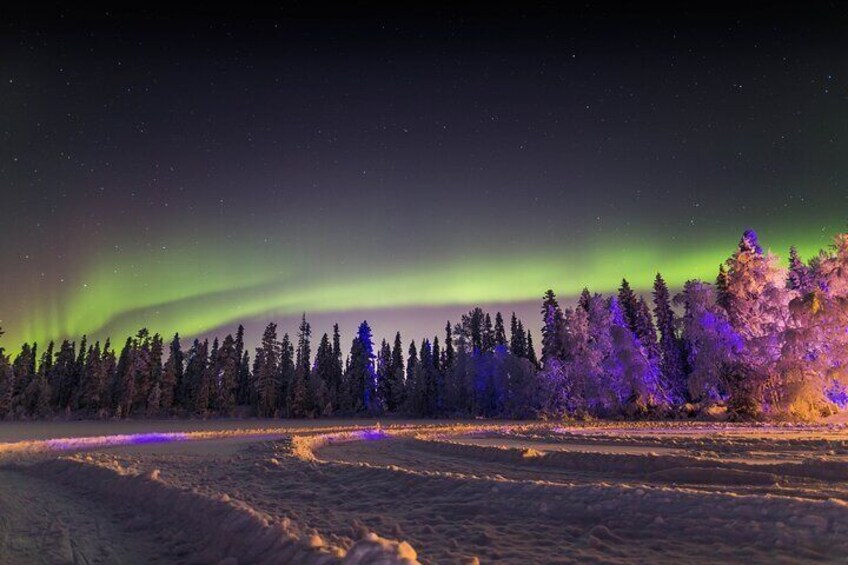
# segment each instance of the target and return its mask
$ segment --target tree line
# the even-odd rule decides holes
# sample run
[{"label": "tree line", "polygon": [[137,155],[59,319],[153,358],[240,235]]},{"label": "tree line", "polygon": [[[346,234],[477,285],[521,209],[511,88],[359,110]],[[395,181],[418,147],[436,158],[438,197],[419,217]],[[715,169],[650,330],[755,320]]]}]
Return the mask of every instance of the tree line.
[{"label": "tree line", "polygon": [[279,336],[276,323],[268,324],[252,357],[245,347],[243,326],[220,341],[196,340],[185,350],[178,333],[166,344],[161,336],[142,329],[117,351],[110,342],[64,341],[57,348],[52,342],[41,352],[36,344],[25,344],[13,359],[0,347],[0,419],[46,418],[57,415],[85,417],[244,416],[300,418],[330,416],[498,417],[517,418],[696,416],[712,410],[740,419],[771,417],[814,418],[848,406],[848,234],[837,235],[831,248],[804,262],[792,247],[787,266],[761,248],[755,231],[745,231],[735,252],[720,267],[714,283],[692,279],[674,296],[659,273],[650,294],[640,295],[624,279],[616,294],[605,296],[584,289],[574,306],[563,308],[552,290],[545,292],[542,304],[541,358],[537,359],[531,333],[513,313],[507,330],[503,315],[473,308],[455,324],[447,323],[443,335],[405,345],[400,334],[377,345],[367,322],[362,322],[344,355],[338,325],[321,337],[313,355],[313,331],[304,314],[295,337]]}]

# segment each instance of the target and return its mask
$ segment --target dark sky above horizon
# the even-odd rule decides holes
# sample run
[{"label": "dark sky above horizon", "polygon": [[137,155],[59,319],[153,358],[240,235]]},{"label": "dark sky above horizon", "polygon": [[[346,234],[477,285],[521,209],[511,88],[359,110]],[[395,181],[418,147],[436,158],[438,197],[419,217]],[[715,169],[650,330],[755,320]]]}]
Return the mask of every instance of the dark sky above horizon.
[{"label": "dark sky above horizon", "polygon": [[287,331],[303,311],[315,317],[319,336],[337,318],[348,339],[356,322],[368,317],[380,338],[398,329],[411,338],[440,333],[445,321],[478,304],[521,313],[536,333],[539,298],[549,286],[566,298],[586,286],[602,292],[616,288],[623,276],[644,290],[659,269],[674,286],[692,277],[711,278],[746,227],[758,229],[763,245],[783,255],[792,242],[808,257],[845,226],[848,197],[848,42],[846,10],[836,3],[807,6],[797,12],[755,8],[738,13],[714,4],[671,12],[600,6],[520,9],[496,3],[482,9],[433,6],[408,10],[358,3],[342,8],[294,3],[261,12],[209,9],[196,13],[31,11],[2,9],[0,20],[0,319],[9,349],[24,341],[81,336],[122,338],[142,325],[166,334],[210,335],[245,321],[254,338],[267,320],[280,320]]}]

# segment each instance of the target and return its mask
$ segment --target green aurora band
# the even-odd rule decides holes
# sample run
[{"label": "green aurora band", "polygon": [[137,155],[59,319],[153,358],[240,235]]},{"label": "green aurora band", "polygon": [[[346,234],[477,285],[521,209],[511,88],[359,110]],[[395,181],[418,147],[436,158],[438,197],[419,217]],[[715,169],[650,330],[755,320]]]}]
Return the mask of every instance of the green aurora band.
[{"label": "green aurora band", "polygon": [[[25,342],[38,343],[88,335],[90,339],[123,339],[143,327],[167,336],[177,331],[188,337],[255,318],[314,313],[356,311],[404,307],[471,306],[477,304],[514,303],[537,300],[548,287],[563,297],[575,297],[584,286],[598,292],[613,291],[625,276],[636,289],[648,292],[658,271],[674,289],[693,277],[712,281],[719,265],[733,250],[737,236],[716,240],[661,245],[650,238],[581,246],[582,251],[456,255],[450,259],[393,266],[359,265],[358,271],[339,263],[310,262],[307,256],[288,260],[275,251],[245,253],[242,246],[175,246],[166,253],[143,251],[107,257],[103,255],[51,293],[35,283],[18,309],[27,315],[3,321],[6,348]],[[789,245],[794,243],[805,258],[828,246],[834,231],[822,230],[813,236],[761,230],[761,241],[784,258]]]}]

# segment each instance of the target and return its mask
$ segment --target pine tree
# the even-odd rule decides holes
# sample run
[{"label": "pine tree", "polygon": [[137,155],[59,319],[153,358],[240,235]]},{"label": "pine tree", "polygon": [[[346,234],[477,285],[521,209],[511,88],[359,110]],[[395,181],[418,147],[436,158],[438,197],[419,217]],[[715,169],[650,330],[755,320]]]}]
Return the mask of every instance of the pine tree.
[{"label": "pine tree", "polygon": [[746,230],[741,239],[737,250],[727,261],[726,289],[724,293],[723,305],[729,321],[745,344],[740,356],[740,373],[737,380],[732,384],[728,409],[732,415],[744,418],[758,416],[767,398],[769,388],[779,381],[779,366],[787,329],[789,304],[795,294],[786,288],[787,273],[772,254],[764,254],[754,230]]},{"label": "pine tree", "polygon": [[291,397],[294,391],[297,371],[295,352],[295,348],[287,332],[280,343],[279,356],[279,368],[277,376],[277,403],[276,408],[282,416],[293,417],[291,403]]},{"label": "pine tree", "polygon": [[152,386],[153,366],[151,355],[152,349],[152,339],[147,328],[142,328],[135,337],[133,350],[130,377],[134,382],[132,388],[133,394],[127,398],[128,404],[124,413],[125,418],[134,412],[144,414],[147,410],[147,404]]},{"label": "pine tree", "polygon": [[578,300],[578,306],[583,309],[587,312],[589,312],[591,303],[593,296],[588,289],[589,288],[584,287],[582,291]]},{"label": "pine tree", "polygon": [[303,314],[298,333],[298,341],[296,353],[296,363],[295,378],[291,388],[290,399],[290,411],[292,417],[301,418],[310,415],[312,408],[312,400],[309,394],[309,386],[311,347],[311,326],[306,320],[305,314]]},{"label": "pine tree", "polygon": [[[195,363],[191,381],[193,382],[192,402],[192,409],[194,413],[202,417],[206,416],[210,407],[210,403],[213,393],[213,386],[215,367],[214,361],[218,355],[219,345],[216,337],[210,353],[208,340],[204,340],[198,353],[195,357]],[[191,360],[188,367],[192,367]]]},{"label": "pine tree", "polygon": [[214,409],[220,414],[229,416],[235,408],[240,368],[242,357],[238,351],[236,339],[229,333],[223,341],[214,361],[215,368],[214,372],[215,380],[213,384],[215,391]]},{"label": "pine tree", "polygon": [[98,414],[104,407],[103,402],[106,389],[106,377],[104,363],[100,347],[100,343],[96,342],[88,352],[81,385],[81,395],[79,403],[81,408],[92,414]]},{"label": "pine tree", "polygon": [[[185,392],[184,377],[185,367],[185,356],[182,350],[180,336],[176,333],[171,342],[169,349],[169,360],[172,372],[167,378],[169,386],[163,387],[163,394],[161,400],[162,404],[168,406],[178,406],[185,407],[186,405],[184,394]],[[168,387],[172,387],[173,392],[169,393]],[[169,402],[168,397],[172,395],[173,400]]]},{"label": "pine tree", "polygon": [[525,358],[527,357],[527,349],[526,334],[522,322],[516,318],[514,311],[511,320],[510,352],[515,356]]},{"label": "pine tree", "polygon": [[724,264],[719,265],[719,272],[716,279],[716,302],[718,305],[726,310],[729,306],[728,283],[728,273]]},{"label": "pine tree", "polygon": [[494,345],[497,347],[504,347],[507,345],[507,341],[504,324],[503,318],[501,312],[497,312],[495,317],[494,336]]},{"label": "pine tree", "polygon": [[338,324],[333,324],[332,351],[332,358],[333,362],[331,375],[327,385],[329,389],[335,391],[335,395],[332,400],[333,404],[333,411],[337,411],[341,409],[343,404],[345,403],[343,398],[346,393],[343,384],[344,365],[343,364],[340,333]]},{"label": "pine tree", "polygon": [[534,369],[539,369],[539,363],[536,355],[535,348],[533,343],[531,331],[527,329],[527,336],[526,340],[527,346],[527,352],[526,359],[530,362]]},{"label": "pine tree", "polygon": [[375,385],[375,375],[373,345],[371,330],[366,320],[360,324],[357,334],[352,343],[350,355],[350,362],[346,379],[350,389],[350,394],[353,404],[353,412],[366,412],[372,415],[379,415],[384,409],[376,396]]},{"label": "pine tree", "polygon": [[[450,321],[446,321],[445,334],[444,360],[442,363],[443,370],[447,373],[453,369],[456,357],[453,340],[452,330]],[[504,340],[506,339],[504,335]]]},{"label": "pine tree", "polygon": [[388,388],[389,395],[386,400],[387,409],[391,412],[395,412],[401,409],[405,401],[405,370],[401,337],[400,332],[397,332],[395,337],[391,355],[390,382]]},{"label": "pine tree", "polygon": [[791,246],[789,253],[789,268],[788,272],[787,285],[790,290],[794,290],[803,295],[806,295],[814,290],[814,277],[810,267],[804,264],[799,255],[795,246]]},{"label": "pine tree", "polygon": [[688,397],[688,390],[686,384],[685,356],[682,342],[677,335],[677,318],[671,304],[670,292],[662,276],[658,273],[655,279],[653,291],[654,312],[660,337],[659,345],[661,362],[661,373],[664,381],[670,388],[672,394],[680,400]]},{"label": "pine tree", "polygon": [[418,367],[419,361],[417,348],[414,340],[411,340],[408,350],[408,355],[406,365],[406,380],[405,385],[406,397],[405,401],[407,411],[412,411],[411,407],[414,402],[413,396],[418,385],[417,380]]},{"label": "pine tree", "polygon": [[338,384],[333,382],[333,377],[335,361],[333,355],[332,346],[328,334],[324,333],[319,343],[315,358],[315,363],[313,372],[316,385],[324,388],[324,397],[320,404],[320,411],[319,415],[331,415],[337,405],[339,391]]},{"label": "pine tree", "polygon": [[234,345],[234,354],[238,360],[238,369],[236,383],[236,405],[243,406],[250,404],[251,400],[251,380],[249,358],[244,343],[244,329],[243,325],[239,325],[236,333]]},{"label": "pine tree", "polygon": [[48,380],[48,376],[52,370],[53,362],[53,355],[54,343],[50,342],[47,348],[42,354],[40,363],[34,379],[29,385],[25,394],[26,398],[25,407],[28,414],[34,417],[41,418],[47,417],[51,411],[51,402],[52,394],[50,385]]},{"label": "pine tree", "polygon": [[59,351],[56,355],[55,360],[47,374],[47,378],[52,394],[50,402],[52,406],[59,410],[71,410],[71,400],[74,390],[74,382],[73,384],[76,360],[75,344],[65,339],[61,345]]},{"label": "pine tree", "polygon": [[492,320],[489,313],[485,313],[484,319],[482,337],[482,351],[493,351],[495,344],[495,333],[493,327]]},{"label": "pine tree", "polygon": [[636,336],[652,363],[658,364],[661,356],[657,338],[657,331],[648,304],[641,295],[638,299],[631,330]]},{"label": "pine tree", "polygon": [[12,404],[10,409],[15,417],[21,416],[26,412],[25,408],[27,401],[25,393],[31,383],[35,378],[36,372],[35,368],[36,364],[37,346],[24,343],[21,350],[15,358],[12,364],[12,370],[14,377],[14,387],[12,393]]},{"label": "pine tree", "polygon": [[134,342],[132,337],[128,337],[117,361],[117,366],[112,384],[111,401],[112,410],[115,416],[119,418],[127,416],[135,393],[135,384],[133,378],[132,370],[134,351]]},{"label": "pine tree", "polygon": [[377,401],[383,404],[390,412],[394,403],[392,392],[392,381],[393,377],[392,354],[391,349],[387,341],[383,338],[376,360],[376,393]]},{"label": "pine tree", "polygon": [[[15,387],[15,377],[11,362],[5,352],[4,348],[0,345],[0,419],[10,418],[12,416],[13,402],[13,395]],[[1,327],[0,328],[0,338],[4,333]]]},{"label": "pine tree", "polygon": [[182,351],[179,334],[175,334],[169,347],[169,355],[162,376],[160,403],[161,408],[167,412],[179,405],[183,405],[182,389],[184,376],[184,355]]},{"label": "pine tree", "polygon": [[423,339],[420,349],[420,357],[415,366],[414,384],[410,394],[410,409],[413,414],[419,417],[431,417],[436,415],[438,409],[437,402],[437,373],[433,361],[432,347],[428,339]]},{"label": "pine tree", "polygon": [[267,418],[274,416],[277,405],[278,385],[277,381],[280,357],[280,348],[277,338],[277,324],[269,323],[263,334],[261,344],[256,350],[254,362],[254,374],[257,403],[257,413],[259,417]]},{"label": "pine tree", "polygon": [[626,324],[634,333],[637,323],[638,298],[630,286],[629,282],[623,278],[618,293],[618,302],[622,311]]},{"label": "pine tree", "polygon": [[74,411],[80,408],[81,396],[84,394],[83,389],[83,383],[88,349],[87,336],[83,335],[81,339],[76,359],[71,372],[70,393],[69,406],[70,404],[70,410]]},{"label": "pine tree", "polygon": [[98,414],[102,416],[106,415],[112,410],[114,406],[112,402],[112,386],[116,379],[118,361],[114,350],[111,346],[111,341],[107,338],[103,348],[101,359],[102,381],[102,393],[100,399],[100,407]]},{"label": "pine tree", "polygon": [[462,334],[473,349],[483,350],[483,339],[485,320],[485,315],[480,307],[471,310],[468,314],[464,314],[460,325]]},{"label": "pine tree", "polygon": [[542,355],[541,360],[543,365],[552,359],[564,359],[565,353],[565,318],[552,289],[548,289],[543,297],[542,314],[544,323],[542,331]]}]

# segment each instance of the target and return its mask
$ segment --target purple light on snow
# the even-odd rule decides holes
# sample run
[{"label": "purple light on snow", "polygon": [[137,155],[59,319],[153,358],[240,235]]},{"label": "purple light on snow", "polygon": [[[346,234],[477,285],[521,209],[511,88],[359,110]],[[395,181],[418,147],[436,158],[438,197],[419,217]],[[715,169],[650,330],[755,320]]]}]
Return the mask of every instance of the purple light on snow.
[{"label": "purple light on snow", "polygon": [[184,433],[139,433],[108,436],[103,436],[53,439],[44,441],[42,444],[45,449],[53,451],[62,451],[91,448],[127,445],[140,445],[156,443],[164,443],[187,440],[189,436]]},{"label": "purple light on snow", "polygon": [[358,440],[359,439],[368,441],[384,439],[389,436],[383,430],[379,429],[371,429],[369,430],[362,430],[354,433]]}]

